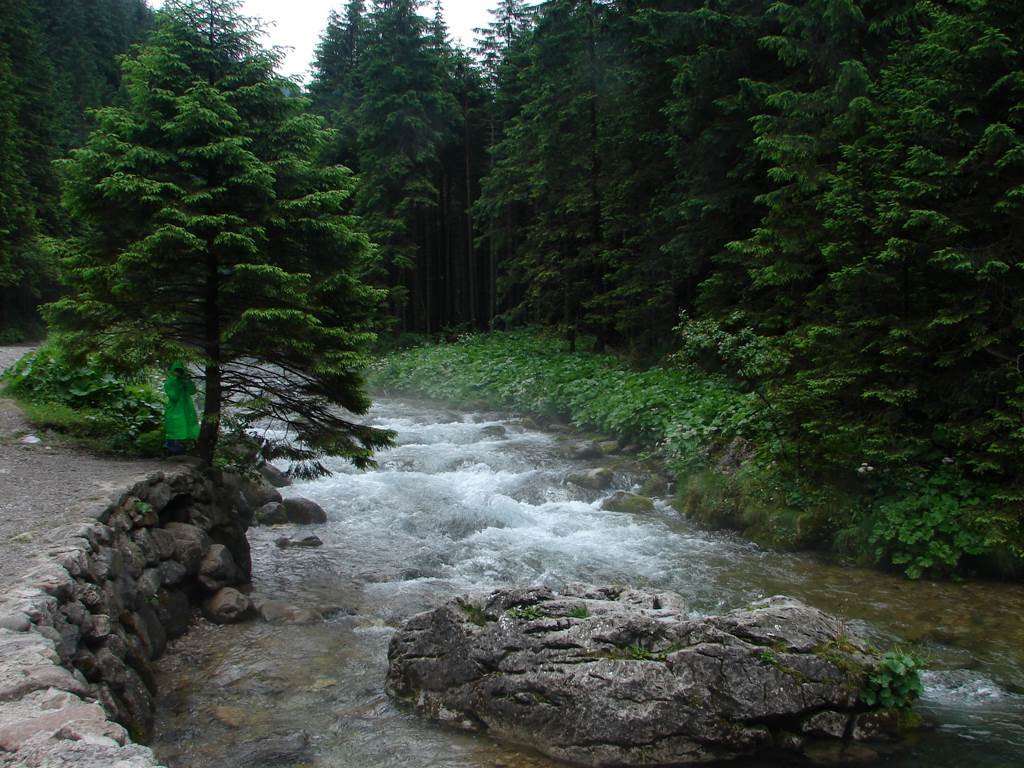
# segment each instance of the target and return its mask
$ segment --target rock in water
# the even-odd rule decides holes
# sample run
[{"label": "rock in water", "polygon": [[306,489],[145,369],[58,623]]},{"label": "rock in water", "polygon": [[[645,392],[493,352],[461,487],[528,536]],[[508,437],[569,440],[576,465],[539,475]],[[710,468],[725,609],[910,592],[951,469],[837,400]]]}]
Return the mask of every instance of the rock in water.
[{"label": "rock in water", "polygon": [[321,524],[327,522],[326,512],[317,504],[311,500],[299,497],[284,498],[283,504],[287,512],[287,516],[290,523],[306,525],[311,524]]},{"label": "rock in water", "polygon": [[857,714],[868,710],[858,699],[867,674],[877,669],[878,662],[839,620],[787,597],[774,597],[721,616],[690,619],[678,594],[573,586],[556,595],[546,588],[495,591],[491,595],[460,598],[409,619],[390,641],[387,691],[395,698],[411,703],[420,714],[536,748],[555,758],[587,766],[675,765],[733,758],[766,749],[802,749],[811,738],[846,737]]}]

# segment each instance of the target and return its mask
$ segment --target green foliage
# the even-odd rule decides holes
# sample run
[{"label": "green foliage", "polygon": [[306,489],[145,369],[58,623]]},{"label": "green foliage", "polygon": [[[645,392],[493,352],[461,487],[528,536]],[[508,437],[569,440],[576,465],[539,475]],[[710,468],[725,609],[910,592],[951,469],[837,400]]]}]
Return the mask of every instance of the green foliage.
[{"label": "green foliage", "polygon": [[528,621],[534,621],[546,618],[544,611],[538,605],[531,605],[527,606],[516,606],[507,610],[506,615],[515,620]]},{"label": "green foliage", "polygon": [[588,609],[584,604],[571,609],[568,615],[570,618],[581,619],[585,619],[590,617],[590,613]]},{"label": "green foliage", "polygon": [[212,465],[226,403],[248,429],[268,419],[290,435],[288,441],[260,441],[265,457],[292,459],[300,476],[326,472],[319,459],[327,452],[366,467],[375,448],[389,443],[389,435],[345,416],[365,412],[369,405],[361,384],[367,345],[374,339],[372,317],[384,296],[359,279],[374,261],[370,243],[348,210],[354,183],[349,170],[320,161],[331,136],[319,119],[307,113],[293,83],[274,74],[281,53],[262,48],[258,23],[241,15],[234,0],[168,0],[147,42],[123,60],[125,104],[95,112],[96,127],[85,144],[61,164],[67,211],[83,223],[80,233],[57,244],[69,295],[46,308],[69,354],[95,353],[127,369],[155,360],[196,362],[205,369],[204,411],[199,439],[200,458]]},{"label": "green foliage", "polygon": [[923,686],[920,676],[920,671],[923,667],[923,661],[914,655],[896,649],[886,652],[882,657],[878,671],[868,676],[865,686],[860,694],[861,700],[869,706],[890,709],[907,709],[919,698],[923,691]]},{"label": "green foliage", "polygon": [[483,627],[492,620],[487,615],[483,609],[474,605],[460,602],[459,606],[466,615],[470,622],[478,626]]},{"label": "green foliage", "polygon": [[470,335],[451,345],[426,345],[392,354],[373,366],[374,385],[419,392],[450,401],[482,400],[549,417],[567,416],[579,427],[596,430],[626,442],[636,442],[665,456],[680,468],[702,463],[707,450],[756,423],[756,402],[752,396],[740,392],[723,377],[704,375],[691,368],[670,367],[633,371],[608,354],[565,352],[563,343],[548,336],[523,331],[500,334]]},{"label": "green foliage", "polygon": [[943,469],[905,485],[902,495],[881,500],[873,510],[869,539],[877,561],[902,567],[909,577],[915,579],[925,575],[945,575],[954,572],[963,556],[983,554],[987,548],[985,534],[976,523],[982,502],[974,493],[979,489],[960,474],[947,469]]},{"label": "green foliage", "polygon": [[4,374],[5,391],[25,404],[28,417],[39,428],[48,428],[98,440],[103,448],[120,452],[153,455],[149,437],[143,441],[144,447],[138,443],[142,437],[158,429],[162,431],[163,415],[162,399],[157,391],[145,377],[133,379],[118,375],[97,356],[88,357],[81,366],[64,359],[53,347],[46,346],[35,352],[24,356]]},{"label": "green foliage", "polygon": [[33,0],[0,0],[0,338],[19,331],[30,338],[42,338],[36,306],[53,296],[56,280],[55,263],[45,247],[45,238],[60,235],[78,225],[66,219],[60,211],[60,190],[52,162],[69,148],[80,143],[87,129],[87,109],[111,102],[117,95],[120,76],[114,59],[142,36],[152,17],[143,0],[97,0],[88,3]]}]

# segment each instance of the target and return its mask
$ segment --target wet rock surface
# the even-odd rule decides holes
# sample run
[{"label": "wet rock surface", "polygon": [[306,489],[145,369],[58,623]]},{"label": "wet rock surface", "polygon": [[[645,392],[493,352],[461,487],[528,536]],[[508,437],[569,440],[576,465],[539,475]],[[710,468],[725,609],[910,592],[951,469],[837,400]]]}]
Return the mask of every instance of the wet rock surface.
[{"label": "wet rock surface", "polygon": [[557,594],[545,588],[496,591],[488,595],[459,598],[407,621],[390,642],[387,687],[389,694],[412,705],[422,715],[535,748],[555,758],[593,767],[700,763],[739,757],[765,750],[811,751],[823,739],[841,745],[852,737],[856,721],[868,708],[858,700],[866,676],[878,662],[839,620],[790,598],[774,597],[720,616],[690,619],[679,595],[605,587],[572,586]]}]

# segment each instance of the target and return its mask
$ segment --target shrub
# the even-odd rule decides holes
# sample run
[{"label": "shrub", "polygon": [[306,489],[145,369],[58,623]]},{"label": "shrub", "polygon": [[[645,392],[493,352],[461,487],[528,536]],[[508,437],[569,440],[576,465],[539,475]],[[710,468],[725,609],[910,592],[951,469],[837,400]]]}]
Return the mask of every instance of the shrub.
[{"label": "shrub", "polygon": [[980,505],[979,497],[974,496],[975,486],[951,470],[940,470],[905,484],[900,495],[887,498],[878,504],[873,516],[869,540],[874,547],[876,561],[900,566],[910,578],[918,578],[925,574],[940,575],[952,573],[964,556],[980,554],[987,549],[985,536],[974,528],[972,511]]},{"label": "shrub", "polygon": [[[96,440],[99,447],[124,453],[135,453],[139,448],[138,441],[141,435],[154,432],[162,427],[162,400],[150,382],[143,378],[134,381],[117,376],[93,357],[83,367],[70,365],[48,346],[21,359],[4,374],[5,391],[23,403],[28,417],[38,428],[48,428]],[[146,444],[148,453],[152,440],[151,436]]]}]

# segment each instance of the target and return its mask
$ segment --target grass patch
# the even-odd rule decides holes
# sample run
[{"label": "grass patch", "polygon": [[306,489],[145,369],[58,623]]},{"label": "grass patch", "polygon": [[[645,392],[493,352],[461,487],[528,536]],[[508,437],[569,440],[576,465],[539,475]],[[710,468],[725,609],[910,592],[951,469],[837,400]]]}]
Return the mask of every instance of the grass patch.
[{"label": "grass patch", "polygon": [[546,618],[546,614],[542,611],[540,607],[535,605],[528,606],[517,606],[509,609],[505,614],[509,617],[516,620],[533,621]]},{"label": "grass patch", "polygon": [[581,619],[585,619],[590,617],[590,613],[587,607],[583,605],[577,606],[571,609],[568,615],[570,618]]}]

